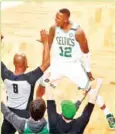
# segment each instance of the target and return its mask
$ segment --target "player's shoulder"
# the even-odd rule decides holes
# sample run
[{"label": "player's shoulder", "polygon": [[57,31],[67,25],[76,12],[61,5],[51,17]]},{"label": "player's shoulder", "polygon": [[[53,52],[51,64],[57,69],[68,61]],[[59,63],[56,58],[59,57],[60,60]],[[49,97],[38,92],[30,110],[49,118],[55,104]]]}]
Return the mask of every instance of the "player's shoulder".
[{"label": "player's shoulder", "polygon": [[79,36],[84,35],[84,30],[79,26],[76,31],[76,35]]}]

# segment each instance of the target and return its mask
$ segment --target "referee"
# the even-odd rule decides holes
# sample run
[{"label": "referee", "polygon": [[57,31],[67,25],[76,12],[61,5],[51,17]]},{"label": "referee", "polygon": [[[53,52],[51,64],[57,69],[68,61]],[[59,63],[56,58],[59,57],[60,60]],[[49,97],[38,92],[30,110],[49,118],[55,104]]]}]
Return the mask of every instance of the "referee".
[{"label": "referee", "polygon": [[[27,65],[27,60],[26,56],[22,53],[19,53],[15,54],[14,59],[14,61],[15,71],[13,72],[7,68],[3,62],[1,62],[1,77],[4,83],[5,87],[7,91],[8,101],[7,103],[10,110],[17,114],[18,116],[26,118],[29,118],[29,103],[33,100],[34,88],[36,81],[42,76],[44,71],[48,68],[49,64],[49,58],[50,58],[48,42],[48,35],[46,31],[44,30],[43,29],[40,33],[41,37],[41,41],[43,45],[43,57],[42,64],[35,69],[27,73],[25,73],[26,70],[28,66]],[[16,131],[16,129],[4,118],[1,129],[1,134],[14,134]],[[2,40],[2,37],[1,38]]]}]

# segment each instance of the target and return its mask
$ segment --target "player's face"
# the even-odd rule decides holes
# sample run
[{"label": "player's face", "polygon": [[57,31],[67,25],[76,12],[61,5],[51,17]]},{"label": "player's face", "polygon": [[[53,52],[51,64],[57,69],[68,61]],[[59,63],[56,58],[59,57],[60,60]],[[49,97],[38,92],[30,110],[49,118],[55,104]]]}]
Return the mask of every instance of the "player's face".
[{"label": "player's face", "polygon": [[64,25],[65,21],[65,15],[59,12],[56,14],[55,21],[56,26],[61,27]]}]

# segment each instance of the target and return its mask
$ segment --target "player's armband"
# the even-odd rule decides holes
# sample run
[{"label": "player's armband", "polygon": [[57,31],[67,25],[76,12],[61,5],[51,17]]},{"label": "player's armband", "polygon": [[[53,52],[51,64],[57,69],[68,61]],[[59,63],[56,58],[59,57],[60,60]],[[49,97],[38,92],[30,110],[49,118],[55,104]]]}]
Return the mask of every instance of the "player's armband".
[{"label": "player's armband", "polygon": [[84,58],[84,65],[86,72],[91,72],[91,64],[90,57],[90,53],[85,53],[83,54]]},{"label": "player's armband", "polygon": [[38,79],[36,83],[39,85],[39,84],[44,87],[45,87],[45,85],[44,78],[42,77]]}]

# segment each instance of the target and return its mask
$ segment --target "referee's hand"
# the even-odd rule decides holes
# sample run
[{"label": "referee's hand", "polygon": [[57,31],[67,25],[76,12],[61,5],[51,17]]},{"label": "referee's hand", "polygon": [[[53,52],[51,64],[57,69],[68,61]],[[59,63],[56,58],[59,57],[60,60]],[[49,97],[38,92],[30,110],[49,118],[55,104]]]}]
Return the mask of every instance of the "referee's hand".
[{"label": "referee's hand", "polygon": [[40,32],[40,40],[36,40],[44,44],[48,43],[48,32],[44,29],[43,28]]}]

